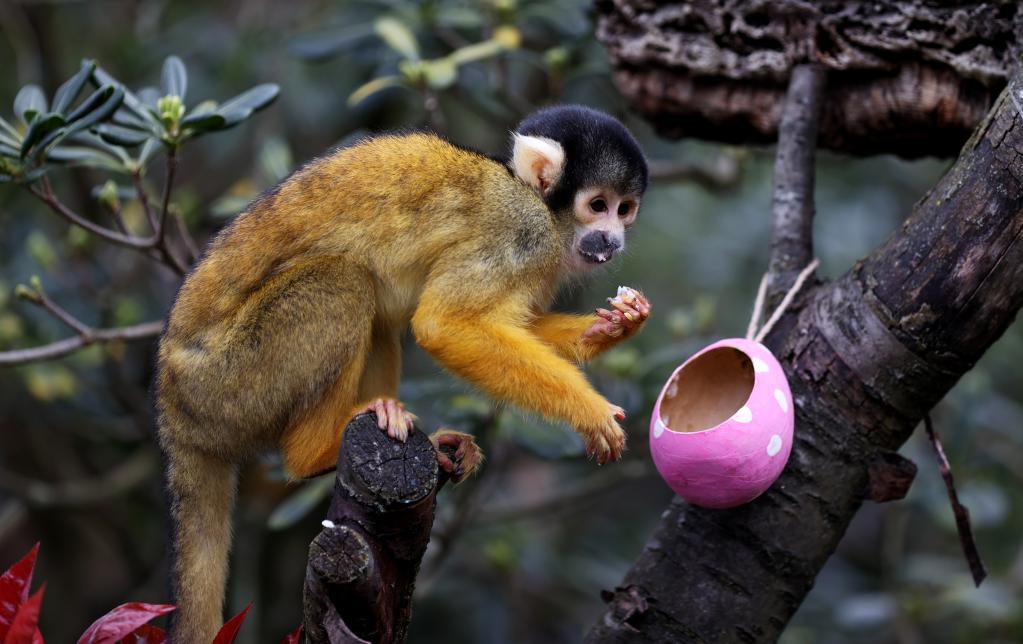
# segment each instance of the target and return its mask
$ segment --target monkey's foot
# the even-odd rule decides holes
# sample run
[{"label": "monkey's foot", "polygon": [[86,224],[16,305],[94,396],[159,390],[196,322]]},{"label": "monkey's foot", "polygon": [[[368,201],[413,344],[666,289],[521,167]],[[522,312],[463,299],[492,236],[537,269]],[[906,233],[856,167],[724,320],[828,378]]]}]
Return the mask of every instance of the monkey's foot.
[{"label": "monkey's foot", "polygon": [[[440,467],[451,476],[451,480],[456,484],[475,472],[484,459],[483,453],[475,442],[472,435],[445,429],[440,429],[431,435],[430,439],[434,446]],[[453,456],[449,456],[449,452],[441,447],[454,448]]]},{"label": "monkey's foot", "polygon": [[622,454],[625,449],[626,435],[617,422],[625,419],[625,410],[617,405],[610,404],[611,417],[602,426],[583,433],[586,446],[586,452],[589,457],[596,458],[598,465],[602,465],[607,462],[620,460]]},{"label": "monkey's foot", "polygon": [[599,319],[588,329],[583,334],[583,339],[598,340],[604,338],[617,338],[634,333],[644,324],[651,311],[651,305],[641,292],[626,286],[620,286],[615,297],[607,299],[611,309],[598,308],[595,312]]},{"label": "monkey's foot", "polygon": [[417,417],[406,410],[404,404],[394,398],[378,398],[357,410],[356,413],[375,412],[379,428],[386,431],[388,435],[392,438],[405,442]]}]

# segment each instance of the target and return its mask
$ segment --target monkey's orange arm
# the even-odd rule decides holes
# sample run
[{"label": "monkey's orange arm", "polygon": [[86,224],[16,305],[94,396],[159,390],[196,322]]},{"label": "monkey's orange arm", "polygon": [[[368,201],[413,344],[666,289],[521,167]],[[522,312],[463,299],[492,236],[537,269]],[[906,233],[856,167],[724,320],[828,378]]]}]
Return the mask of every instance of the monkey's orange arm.
[{"label": "monkey's orange arm", "polygon": [[448,305],[449,300],[426,292],[412,320],[412,327],[420,345],[449,370],[477,386],[496,399],[510,403],[553,419],[564,420],[576,428],[596,428],[606,425],[611,414],[609,403],[595,391],[578,368],[557,354],[555,349],[541,340],[522,324],[517,322],[516,307],[509,305],[493,307],[484,314],[474,314]]},{"label": "monkey's orange arm", "polygon": [[601,319],[594,315],[579,315],[555,313],[547,313],[536,318],[531,324],[529,328],[540,340],[549,345],[561,356],[574,362],[581,363],[591,360],[615,344],[614,339],[609,337],[605,339],[601,338],[584,339],[583,334]]}]

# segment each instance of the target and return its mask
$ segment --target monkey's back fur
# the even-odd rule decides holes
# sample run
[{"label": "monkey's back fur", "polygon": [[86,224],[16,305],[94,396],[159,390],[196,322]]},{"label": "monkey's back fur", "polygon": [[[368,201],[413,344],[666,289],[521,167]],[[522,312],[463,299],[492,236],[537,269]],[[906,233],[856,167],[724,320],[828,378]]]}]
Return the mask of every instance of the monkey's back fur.
[{"label": "monkey's back fur", "polygon": [[[173,631],[176,643],[208,642],[219,627],[230,542],[230,521],[238,463],[262,451],[280,448],[290,475],[303,478],[334,466],[343,426],[357,405],[378,396],[396,396],[400,364],[400,338],[412,319],[417,339],[471,380],[491,378],[494,390],[503,387],[479,360],[480,346],[462,358],[458,344],[445,341],[447,331],[471,333],[473,318],[506,318],[509,328],[524,325],[523,311],[545,310],[556,286],[560,259],[573,234],[573,222],[557,218],[538,195],[500,163],[423,133],[371,139],[315,160],[256,201],[213,241],[207,254],[182,285],[160,344],[156,393],[159,439],[167,458],[167,481],[175,526],[174,586],[179,608]],[[571,404],[578,397],[562,394],[560,416],[587,413],[586,422],[607,414],[607,403],[598,394],[585,392],[585,404]],[[541,384],[556,398],[561,386],[590,391],[584,377],[557,364]],[[545,357],[535,349],[520,359],[540,363]],[[515,391],[508,400],[533,403],[528,396]],[[509,391],[518,386],[516,373],[507,373]],[[480,338],[500,351],[501,340]]]}]

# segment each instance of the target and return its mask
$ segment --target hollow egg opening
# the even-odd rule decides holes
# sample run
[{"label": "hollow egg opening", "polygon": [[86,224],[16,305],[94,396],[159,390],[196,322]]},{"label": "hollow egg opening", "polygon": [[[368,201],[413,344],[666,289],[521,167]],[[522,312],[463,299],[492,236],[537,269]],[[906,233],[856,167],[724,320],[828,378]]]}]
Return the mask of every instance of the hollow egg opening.
[{"label": "hollow egg opening", "polygon": [[673,431],[688,433],[703,431],[713,428],[730,418],[748,401],[754,387],[755,375],[751,360],[745,353],[732,347],[718,347],[701,355],[683,367],[669,382],[660,406],[660,416],[664,426]]}]

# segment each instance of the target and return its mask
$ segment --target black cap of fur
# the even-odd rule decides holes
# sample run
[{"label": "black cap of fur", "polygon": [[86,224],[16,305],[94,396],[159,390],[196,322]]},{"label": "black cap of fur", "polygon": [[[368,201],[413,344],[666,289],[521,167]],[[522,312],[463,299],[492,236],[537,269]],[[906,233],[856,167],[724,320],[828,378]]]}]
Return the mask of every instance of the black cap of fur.
[{"label": "black cap of fur", "polygon": [[566,160],[563,175],[547,199],[548,204],[553,210],[558,211],[570,206],[576,193],[581,189],[597,186],[608,186],[621,195],[644,193],[648,183],[648,170],[645,158],[636,140],[621,122],[605,113],[580,105],[566,105],[543,109],[529,116],[519,124],[516,132],[523,135],[546,137],[559,142],[565,151]]}]

